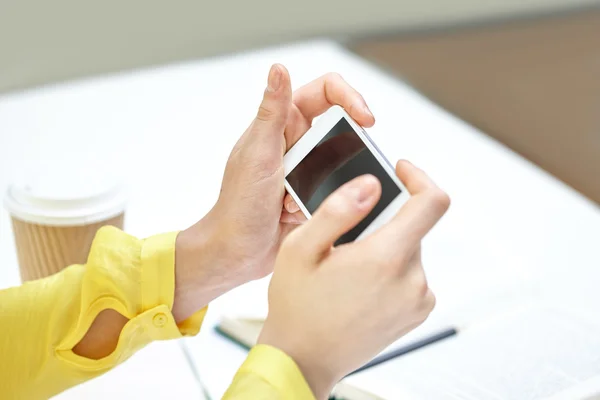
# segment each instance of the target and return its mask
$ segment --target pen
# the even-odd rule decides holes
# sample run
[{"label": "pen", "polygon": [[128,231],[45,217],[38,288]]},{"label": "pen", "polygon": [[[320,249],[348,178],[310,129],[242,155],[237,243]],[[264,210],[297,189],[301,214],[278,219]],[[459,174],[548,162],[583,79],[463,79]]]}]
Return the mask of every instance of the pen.
[{"label": "pen", "polygon": [[345,376],[349,376],[359,372],[381,364],[398,357],[419,349],[442,340],[455,335],[459,332],[457,329],[453,327],[438,332],[402,347],[385,353],[378,356],[366,364]]}]

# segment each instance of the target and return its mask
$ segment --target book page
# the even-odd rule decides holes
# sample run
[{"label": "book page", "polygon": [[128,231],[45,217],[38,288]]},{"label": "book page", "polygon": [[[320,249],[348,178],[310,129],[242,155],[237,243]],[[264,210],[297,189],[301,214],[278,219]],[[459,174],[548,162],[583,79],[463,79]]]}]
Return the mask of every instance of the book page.
[{"label": "book page", "polygon": [[[525,400],[594,398],[593,393],[600,393],[600,328],[589,318],[577,316],[568,311],[539,307],[529,307],[520,311],[504,314],[466,329],[456,336],[348,378],[345,382],[364,388],[368,388],[379,396],[390,399],[396,399],[400,393],[410,399],[444,399],[489,400],[512,399]],[[578,386],[588,386],[585,394],[576,397],[572,396]]]}]

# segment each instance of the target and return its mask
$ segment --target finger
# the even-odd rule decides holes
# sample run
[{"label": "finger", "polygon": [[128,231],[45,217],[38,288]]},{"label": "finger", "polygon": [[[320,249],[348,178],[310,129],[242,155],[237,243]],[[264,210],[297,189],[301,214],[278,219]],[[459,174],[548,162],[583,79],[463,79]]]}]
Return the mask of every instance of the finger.
[{"label": "finger", "polygon": [[301,210],[293,198],[289,193],[287,193],[284,198],[284,208],[288,213],[293,214]]},{"label": "finger", "polygon": [[389,249],[399,257],[403,257],[407,251],[407,247],[416,248],[424,237],[446,212],[450,204],[450,200],[447,194],[440,189],[424,172],[407,162],[400,162],[397,166],[397,174],[401,181],[404,182],[412,196],[402,207],[392,220],[369,238],[369,241],[376,241],[380,243],[387,243]]},{"label": "finger", "polygon": [[295,243],[300,249],[302,254],[312,258],[319,258],[330,249],[339,237],[354,227],[370,212],[377,202],[381,193],[381,186],[378,180],[372,175],[363,175],[343,185],[325,200],[309,220],[295,232]]},{"label": "finger", "polygon": [[301,212],[290,213],[285,210],[282,210],[282,213],[280,218],[280,222],[287,224],[298,225],[300,225],[307,221],[307,220],[303,213]]},{"label": "finger", "polygon": [[289,223],[283,223],[281,224],[280,233],[280,240],[283,242],[288,235],[295,230],[300,226],[299,224]]},{"label": "finger", "polygon": [[337,73],[329,73],[305,85],[296,91],[293,96],[293,101],[305,118],[309,121],[320,115],[334,105],[340,105],[360,124],[364,126],[369,127],[373,125],[375,120],[363,97],[352,87]]},{"label": "finger", "polygon": [[267,87],[255,119],[253,122],[252,130],[258,134],[280,134],[282,138],[286,125],[292,97],[291,92],[291,84],[289,74],[283,65],[278,64],[274,64],[271,68],[269,72]]},{"label": "finger", "polygon": [[428,176],[424,171],[418,168],[408,161],[406,160],[401,160],[397,162],[396,169],[396,173],[398,177],[405,185],[410,193],[414,195],[429,189],[438,187]]},{"label": "finger", "polygon": [[286,147],[286,151],[290,149],[310,128],[312,123],[312,119],[308,120],[301,112],[296,105],[292,103],[292,105],[288,115],[288,120],[287,125],[285,129]]},{"label": "finger", "polygon": [[450,197],[443,191],[430,179],[426,173],[407,161],[402,161],[397,164],[396,169],[397,174],[400,180],[404,182],[412,196],[392,221],[391,224],[397,224],[399,229],[403,227],[413,238],[419,242],[422,237],[435,225],[448,209],[450,205]]}]

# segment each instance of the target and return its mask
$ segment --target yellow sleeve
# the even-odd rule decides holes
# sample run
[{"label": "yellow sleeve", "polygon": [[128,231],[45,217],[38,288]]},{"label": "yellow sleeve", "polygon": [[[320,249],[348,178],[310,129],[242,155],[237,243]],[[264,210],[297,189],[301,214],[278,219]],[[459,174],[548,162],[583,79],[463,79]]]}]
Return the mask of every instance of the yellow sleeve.
[{"label": "yellow sleeve", "polygon": [[287,355],[279,349],[265,345],[256,345],[250,352],[247,358],[238,371],[231,385],[222,400],[239,399],[315,400],[312,392],[295,362]]},{"label": "yellow sleeve", "polygon": [[[27,283],[21,286],[0,291],[0,397],[4,399],[46,399],[68,388],[104,373],[123,361],[151,341],[175,338],[199,332],[206,308],[177,326],[171,313],[174,295],[174,257],[176,233],[165,234],[139,240],[111,227],[104,227],[97,233],[86,265],[74,265],[48,278]],[[83,337],[100,311],[112,308],[129,319],[120,335],[117,347],[111,355],[99,360],[92,360],[77,355],[71,350]]]}]

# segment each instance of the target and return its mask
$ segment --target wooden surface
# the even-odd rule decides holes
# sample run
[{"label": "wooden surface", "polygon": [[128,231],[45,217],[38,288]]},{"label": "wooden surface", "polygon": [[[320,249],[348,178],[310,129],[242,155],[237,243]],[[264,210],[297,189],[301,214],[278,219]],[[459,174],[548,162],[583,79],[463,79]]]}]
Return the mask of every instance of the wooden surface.
[{"label": "wooden surface", "polygon": [[111,225],[123,229],[124,213],[104,221],[82,226],[48,226],[29,223],[13,217],[12,222],[21,278],[23,282],[42,278],[53,274],[70,265],[85,263],[93,240],[96,233],[102,226]]},{"label": "wooden surface", "polygon": [[351,46],[354,51],[378,63],[404,79],[430,98],[537,164],[600,204],[600,10],[590,10],[586,12],[542,19],[401,36],[369,39],[355,43]]}]

